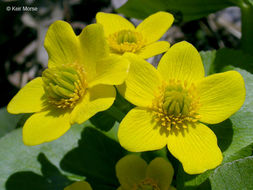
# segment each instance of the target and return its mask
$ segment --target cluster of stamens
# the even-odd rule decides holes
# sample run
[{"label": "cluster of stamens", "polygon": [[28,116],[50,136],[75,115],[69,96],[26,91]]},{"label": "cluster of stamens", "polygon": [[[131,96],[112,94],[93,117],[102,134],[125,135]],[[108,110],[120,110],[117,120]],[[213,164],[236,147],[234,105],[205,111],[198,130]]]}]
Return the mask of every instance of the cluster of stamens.
[{"label": "cluster of stamens", "polygon": [[184,82],[177,80],[170,80],[169,83],[164,82],[156,93],[153,102],[152,106],[152,110],[154,114],[154,118],[160,125],[164,127],[169,131],[172,129],[177,129],[186,128],[187,124],[197,122],[200,117],[197,112],[200,106],[198,94],[195,85],[192,83],[190,84],[185,81]]},{"label": "cluster of stamens", "polygon": [[43,72],[42,77],[44,83],[44,87],[49,104],[50,103],[54,105],[58,108],[72,108],[84,94],[87,86],[86,80],[85,73],[84,69],[80,66],[74,64],[72,65],[67,65],[50,68],[47,69]]},{"label": "cluster of stamens", "polygon": [[121,30],[121,31],[111,34],[108,38],[108,42],[112,51],[113,51],[116,53],[133,52],[133,53],[138,51],[139,50],[145,45],[145,41],[141,33],[135,31],[129,30]]},{"label": "cluster of stamens", "polygon": [[134,185],[133,189],[131,190],[160,190],[159,186],[157,184],[154,180],[150,178],[147,178],[143,180],[139,183]]}]

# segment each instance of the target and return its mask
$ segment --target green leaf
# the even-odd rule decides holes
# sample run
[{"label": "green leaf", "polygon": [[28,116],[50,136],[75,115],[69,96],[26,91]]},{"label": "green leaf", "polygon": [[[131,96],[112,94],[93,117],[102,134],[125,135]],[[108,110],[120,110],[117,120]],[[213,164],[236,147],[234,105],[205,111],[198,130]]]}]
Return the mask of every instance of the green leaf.
[{"label": "green leaf", "polygon": [[132,17],[140,19],[143,19],[152,14],[158,11],[165,11],[177,13],[181,14],[182,16],[183,21],[187,22],[188,21],[195,20],[208,15],[209,14],[230,6],[231,6],[235,5],[229,0],[191,0],[193,1],[185,0],[149,0],[128,0],[126,4],[116,10],[120,13],[124,13],[123,14],[128,17]]},{"label": "green leaf", "polygon": [[[0,139],[0,172],[1,170],[0,179],[0,189],[15,190],[17,189],[22,190],[62,190],[65,185],[69,182],[64,175],[69,175],[68,173],[63,171],[59,169],[59,165],[60,161],[67,152],[73,148],[77,146],[77,142],[80,137],[80,133],[85,126],[92,126],[87,122],[82,125],[74,125],[65,135],[58,139],[52,142],[36,146],[31,147],[23,145],[22,138],[22,129],[20,128],[13,131],[9,133]],[[44,156],[40,154],[42,152]],[[7,186],[5,188],[5,182]]]},{"label": "green leaf", "polygon": [[229,65],[243,69],[253,73],[253,56],[246,54],[240,50],[236,50],[225,48],[219,50],[212,54],[215,54],[215,59],[213,63],[214,65],[214,69],[216,72],[220,72],[224,69],[223,68]]},{"label": "green leaf", "polygon": [[0,111],[0,137],[4,136],[6,134],[16,128],[19,121],[23,115],[13,115],[8,113],[6,109],[7,108],[1,108]]},{"label": "green leaf", "polygon": [[253,156],[251,156],[246,158],[227,163],[217,168],[210,177],[210,178],[212,189],[219,190],[223,190],[227,189],[232,190],[252,190],[253,188]]},{"label": "green leaf", "polygon": [[214,73],[214,64],[213,64],[215,60],[216,56],[216,51],[201,51],[200,53],[204,67],[206,77],[207,76],[213,73]]},{"label": "green leaf", "polygon": [[85,176],[87,181],[90,183],[94,190],[104,190],[112,188],[112,189],[116,189],[119,185],[115,172],[115,166],[118,160],[128,153],[115,141],[109,138],[104,134],[93,128],[88,127],[83,130],[82,137],[78,143],[78,147],[72,150],[67,154],[65,156],[61,162],[61,166],[64,170],[81,176]]}]

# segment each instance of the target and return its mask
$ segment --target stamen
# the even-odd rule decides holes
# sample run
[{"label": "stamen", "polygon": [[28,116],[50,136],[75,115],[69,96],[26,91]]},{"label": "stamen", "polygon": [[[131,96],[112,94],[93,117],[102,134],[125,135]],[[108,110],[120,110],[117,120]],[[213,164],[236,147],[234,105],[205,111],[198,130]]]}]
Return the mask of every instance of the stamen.
[{"label": "stamen", "polygon": [[197,112],[200,106],[198,94],[195,85],[187,83],[187,81],[170,80],[169,83],[164,82],[159,88],[155,95],[151,109],[153,110],[154,115],[154,119],[158,122],[169,131],[173,129],[177,129],[186,128],[186,123],[193,123],[198,121],[200,117]]},{"label": "stamen", "polygon": [[116,53],[133,52],[133,53],[138,51],[139,50],[145,45],[145,41],[141,33],[135,31],[129,30],[122,30],[120,31],[109,35],[108,40],[111,50],[115,52]]},{"label": "stamen", "polygon": [[154,180],[150,178],[147,178],[145,179],[139,183],[134,185],[133,189],[131,190],[160,190],[159,186],[157,184]]},{"label": "stamen", "polygon": [[66,65],[47,69],[43,72],[42,77],[44,83],[44,87],[49,104],[50,103],[54,105],[58,108],[72,108],[83,95],[84,95],[86,86],[87,86],[84,69],[81,67],[77,65],[73,64],[74,65]]}]

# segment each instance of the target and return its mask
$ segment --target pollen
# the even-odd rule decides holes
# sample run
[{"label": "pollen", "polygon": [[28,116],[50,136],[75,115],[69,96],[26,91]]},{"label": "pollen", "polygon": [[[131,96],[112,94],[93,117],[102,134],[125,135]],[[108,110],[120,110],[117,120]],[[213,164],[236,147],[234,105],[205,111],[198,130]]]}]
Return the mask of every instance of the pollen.
[{"label": "pollen", "polygon": [[113,33],[114,34],[109,35],[108,40],[109,45],[112,51],[116,52],[114,53],[119,53],[121,54],[125,52],[130,52],[134,53],[141,49],[145,44],[145,40],[142,35],[141,33],[135,31],[129,30],[121,30],[121,31]]},{"label": "pollen", "polygon": [[42,78],[44,83],[44,87],[48,101],[51,104],[57,107],[58,108],[73,108],[74,106],[80,99],[85,93],[85,90],[87,86],[85,74],[85,72],[83,68],[77,65],[73,64],[73,65],[60,66],[46,69],[42,74]]},{"label": "pollen", "polygon": [[152,110],[154,114],[154,119],[169,131],[173,129],[180,129],[185,128],[190,123],[194,123],[198,121],[200,117],[197,112],[200,106],[198,94],[194,83],[189,84],[187,81],[174,80],[170,80],[169,83],[164,82],[156,93],[153,102],[152,106]]},{"label": "pollen", "polygon": [[145,179],[139,183],[134,185],[133,189],[131,190],[160,190],[159,186],[157,184],[154,180],[150,178],[147,178]]}]

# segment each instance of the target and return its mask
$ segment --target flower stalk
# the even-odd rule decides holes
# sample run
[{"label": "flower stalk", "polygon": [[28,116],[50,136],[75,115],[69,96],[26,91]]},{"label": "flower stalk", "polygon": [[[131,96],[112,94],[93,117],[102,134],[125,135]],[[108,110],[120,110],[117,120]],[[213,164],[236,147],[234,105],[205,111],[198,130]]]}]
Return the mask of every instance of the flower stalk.
[{"label": "flower stalk", "polygon": [[244,1],[240,6],[241,10],[242,20],[242,31],[241,46],[244,52],[248,53],[249,54],[253,55],[252,45],[253,43],[253,18],[253,6],[250,2]]}]

